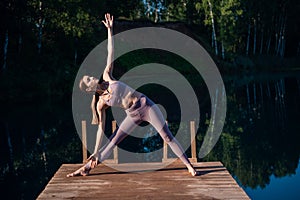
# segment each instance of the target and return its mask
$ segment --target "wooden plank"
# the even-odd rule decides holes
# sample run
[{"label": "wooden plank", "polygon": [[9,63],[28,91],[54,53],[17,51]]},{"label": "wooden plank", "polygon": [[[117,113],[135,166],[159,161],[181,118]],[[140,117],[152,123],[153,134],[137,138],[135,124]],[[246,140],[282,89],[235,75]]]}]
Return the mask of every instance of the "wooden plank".
[{"label": "wooden plank", "polygon": [[[113,164],[109,167],[103,164],[92,170],[90,175],[85,177],[75,177],[67,178],[66,174],[70,173],[81,166],[80,164],[63,164],[54,175],[37,199],[84,199],[88,198],[113,199],[249,199],[246,193],[239,186],[223,165],[219,162],[212,162],[194,163],[194,165],[201,175],[196,177],[193,177],[189,175],[184,165],[177,162],[175,162],[160,170],[154,171],[149,171],[121,172],[113,169]],[[114,165],[123,165],[125,169],[134,168],[138,165],[143,167],[149,165],[158,166],[162,163],[127,163]]]}]

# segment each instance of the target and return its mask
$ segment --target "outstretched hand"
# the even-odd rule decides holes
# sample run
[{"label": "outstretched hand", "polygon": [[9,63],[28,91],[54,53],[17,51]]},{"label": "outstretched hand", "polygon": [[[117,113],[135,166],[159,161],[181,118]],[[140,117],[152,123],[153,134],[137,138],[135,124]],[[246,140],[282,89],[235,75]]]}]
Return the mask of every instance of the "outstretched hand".
[{"label": "outstretched hand", "polygon": [[109,29],[113,27],[113,16],[112,16],[108,13],[106,13],[105,16],[105,20],[106,21],[102,20],[102,23]]},{"label": "outstretched hand", "polygon": [[98,157],[95,156],[95,154],[94,154],[90,155],[90,156],[87,160],[88,163],[91,162],[90,167],[92,170],[94,168],[99,164]]},{"label": "outstretched hand", "polygon": [[90,160],[94,162],[95,160],[97,164],[98,162],[98,158],[94,155],[96,154],[92,154],[92,156],[91,154],[89,158],[87,158],[87,161],[91,161]]}]

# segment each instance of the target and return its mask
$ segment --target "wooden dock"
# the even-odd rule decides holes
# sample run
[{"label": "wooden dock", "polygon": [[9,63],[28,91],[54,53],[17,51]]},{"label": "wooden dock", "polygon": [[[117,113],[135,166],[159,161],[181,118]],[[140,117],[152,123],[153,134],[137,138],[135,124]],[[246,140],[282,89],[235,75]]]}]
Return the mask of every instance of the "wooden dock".
[{"label": "wooden dock", "polygon": [[[194,177],[189,175],[184,165],[179,162],[175,162],[170,165],[160,170],[154,171],[147,171],[121,172],[102,164],[92,170],[90,175],[85,177],[74,177],[68,178],[65,176],[78,168],[83,164],[63,164],[54,175],[45,188],[37,198],[41,200],[46,199],[123,199],[164,199],[162,200],[171,199],[235,199],[250,199],[245,192],[237,183],[226,169],[221,162],[202,162],[193,164],[196,169],[200,172],[200,176]],[[156,165],[160,163],[129,163],[127,164],[115,164],[126,168],[135,167],[138,165]]]}]

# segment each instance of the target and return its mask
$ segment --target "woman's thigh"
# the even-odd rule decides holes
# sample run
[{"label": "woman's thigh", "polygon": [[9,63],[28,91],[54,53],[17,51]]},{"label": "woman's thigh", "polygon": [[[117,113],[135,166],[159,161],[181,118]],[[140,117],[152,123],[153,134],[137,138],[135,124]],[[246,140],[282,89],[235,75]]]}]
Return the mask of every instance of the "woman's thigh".
[{"label": "woman's thigh", "polygon": [[111,141],[115,143],[115,144],[119,144],[122,140],[134,130],[138,125],[130,116],[127,116],[121,123],[120,125],[113,136],[112,135]]},{"label": "woman's thigh", "polygon": [[167,137],[169,138],[173,136],[172,135],[166,123],[166,119],[164,117],[162,113],[156,104],[154,104],[150,99],[150,103],[148,105],[147,114],[144,119],[144,120],[149,122],[158,132],[164,139]]}]

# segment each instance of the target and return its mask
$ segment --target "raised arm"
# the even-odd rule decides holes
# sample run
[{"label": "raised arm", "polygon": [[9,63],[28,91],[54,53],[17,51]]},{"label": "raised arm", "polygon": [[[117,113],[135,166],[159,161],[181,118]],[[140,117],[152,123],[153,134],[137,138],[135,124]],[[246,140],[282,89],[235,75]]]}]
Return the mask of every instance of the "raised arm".
[{"label": "raised arm", "polygon": [[110,81],[115,80],[112,75],[113,69],[114,52],[114,48],[113,31],[113,16],[112,16],[109,13],[105,14],[105,22],[103,19],[102,22],[106,27],[108,32],[108,44],[107,48],[108,52],[107,59],[107,63],[103,73],[103,79],[106,81]]}]

